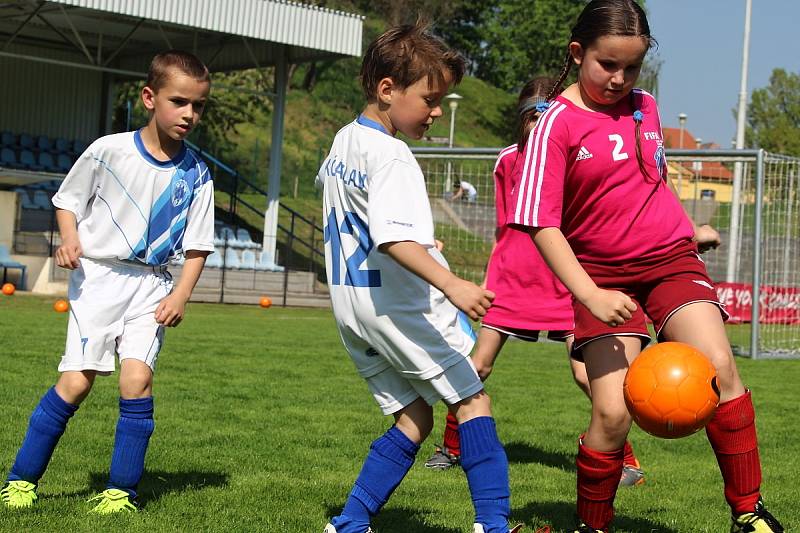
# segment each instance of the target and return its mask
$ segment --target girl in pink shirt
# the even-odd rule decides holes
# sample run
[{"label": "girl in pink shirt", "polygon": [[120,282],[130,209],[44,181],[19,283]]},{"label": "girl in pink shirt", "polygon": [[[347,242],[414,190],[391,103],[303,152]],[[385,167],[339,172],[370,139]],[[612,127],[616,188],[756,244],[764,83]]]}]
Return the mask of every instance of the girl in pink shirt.
[{"label": "girl in pink shirt", "polygon": [[660,119],[654,98],[646,92],[634,89],[645,55],[653,43],[645,13],[634,0],[593,0],[586,6],[574,26],[559,83],[565,79],[573,63],[578,67],[578,81],[556,97],[558,82],[548,94],[551,105],[539,120],[523,150],[523,160],[508,223],[529,232],[546,262],[573,295],[575,323],[574,355],[584,358],[593,398],[590,426],[579,441],[577,462],[579,532],[607,531],[613,518],[613,503],[623,463],[623,448],[632,420],[623,400],[622,385],[629,364],[649,341],[644,315],[652,319],[659,339],[684,342],[703,352],[717,369],[721,391],[720,404],[706,431],[723,476],[725,497],[733,514],[732,532],[783,532],[781,524],[763,507],[760,495],[761,472],[750,392],[742,385],[724,328],[724,314],[698,253],[698,245],[717,245],[720,237],[708,226],[696,227],[685,213],[667,178]]},{"label": "girl in pink shirt", "polygon": [[[520,142],[503,149],[500,153],[494,168],[496,215],[495,243],[487,266],[484,287],[495,293],[495,299],[484,317],[475,350],[471,358],[481,379],[485,381],[489,377],[496,359],[510,335],[533,343],[538,339],[540,331],[547,329],[549,338],[565,341],[568,354],[572,348],[574,320],[570,293],[549,269],[527,233],[507,224],[508,215],[513,211],[513,194],[515,169],[524,159],[521,149],[539,117],[548,108],[544,98],[553,86],[555,79],[540,77],[531,80],[523,87],[518,100],[519,117],[516,135]],[[442,445],[425,464],[429,468],[446,469],[459,463],[460,443],[456,418],[448,413]],[[626,440],[624,464],[619,486],[632,486],[644,483],[644,475],[630,445]],[[570,357],[573,379],[591,400],[591,395],[584,362]]]}]

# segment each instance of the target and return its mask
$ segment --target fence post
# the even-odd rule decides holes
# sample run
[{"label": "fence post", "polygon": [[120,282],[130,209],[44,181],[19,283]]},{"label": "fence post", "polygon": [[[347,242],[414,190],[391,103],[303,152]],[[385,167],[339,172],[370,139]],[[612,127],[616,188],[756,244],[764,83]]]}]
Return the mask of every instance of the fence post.
[{"label": "fence post", "polygon": [[753,293],[751,327],[751,343],[750,350],[752,359],[757,359],[759,355],[760,304],[760,294],[762,259],[762,235],[763,213],[764,153],[764,151],[760,149],[757,154],[756,167],[755,210],[754,233],[752,295]]},{"label": "fence post", "polygon": [[283,307],[287,307],[287,297],[290,266],[295,228],[295,212],[292,210],[290,226],[290,230],[287,241],[287,249],[286,256],[284,260],[284,275],[283,298]]}]

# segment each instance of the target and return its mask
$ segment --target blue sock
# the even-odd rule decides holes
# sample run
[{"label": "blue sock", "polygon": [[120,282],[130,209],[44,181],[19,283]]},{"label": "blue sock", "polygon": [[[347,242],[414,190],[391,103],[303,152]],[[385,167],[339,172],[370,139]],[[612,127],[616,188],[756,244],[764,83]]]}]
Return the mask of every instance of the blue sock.
[{"label": "blue sock", "polygon": [[57,394],[53,386],[44,395],[31,415],[27,432],[14,464],[8,476],[9,481],[23,480],[36,484],[43,475],[58,442],[65,430],[68,422],[78,408],[78,406],[67,403]]},{"label": "blue sock", "polygon": [[133,497],[137,496],[136,489],[144,470],[145,456],[149,441],[154,429],[153,413],[154,409],[152,397],[125,400],[120,398],[119,404],[120,410],[120,415],[116,429],[114,448],[111,463],[109,479],[107,487],[124,490]]},{"label": "blue sock", "polygon": [[461,442],[461,464],[467,478],[476,514],[475,522],[482,524],[486,533],[508,533],[508,518],[510,514],[510,495],[507,457],[497,435],[494,418],[490,417],[478,417],[459,425],[458,429]]},{"label": "blue sock", "polygon": [[412,465],[420,446],[410,440],[396,426],[392,426],[385,434],[373,442],[368,455],[341,514],[331,520],[338,533],[363,533],[368,529],[371,517],[376,515],[405,476]]}]

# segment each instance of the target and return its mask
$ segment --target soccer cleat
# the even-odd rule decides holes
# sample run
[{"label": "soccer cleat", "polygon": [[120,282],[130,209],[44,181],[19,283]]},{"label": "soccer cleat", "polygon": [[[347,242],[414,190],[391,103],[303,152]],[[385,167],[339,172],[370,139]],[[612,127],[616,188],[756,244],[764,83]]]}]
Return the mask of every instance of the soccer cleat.
[{"label": "soccer cleat", "polygon": [[122,512],[134,512],[138,511],[138,507],[127,492],[119,489],[107,489],[99,494],[88,500],[88,502],[99,502],[88,512],[92,513],[104,515]]},{"label": "soccer cleat", "polygon": [[754,511],[733,516],[730,532],[733,533],[784,533],[784,528],[775,517],[765,509],[762,501],[760,498],[755,507]]},{"label": "soccer cleat", "polygon": [[[337,533],[336,529],[335,528],[332,524],[328,523],[325,527],[323,531],[323,533]],[[364,532],[367,533],[376,533],[370,528],[369,528]]]},{"label": "soccer cleat", "polygon": [[645,483],[644,473],[642,469],[637,466],[631,465],[624,465],[622,471],[619,483],[619,487],[631,487],[640,485]]},{"label": "soccer cleat", "polygon": [[[475,523],[473,527],[473,533],[486,533],[481,523]],[[524,525],[520,523],[515,526],[509,530],[509,533],[517,533],[521,531]]]},{"label": "soccer cleat", "polygon": [[442,446],[436,446],[434,454],[423,464],[427,468],[444,470],[460,464],[460,459],[458,455],[450,453],[446,447]]},{"label": "soccer cleat", "polygon": [[607,533],[607,531],[593,528],[589,526],[582,522],[581,522],[577,528],[575,529],[574,533]]},{"label": "soccer cleat", "polygon": [[8,481],[4,487],[0,491],[0,498],[7,507],[14,508],[28,508],[33,506],[38,499],[36,492],[36,484],[21,480],[15,480],[13,481]]}]

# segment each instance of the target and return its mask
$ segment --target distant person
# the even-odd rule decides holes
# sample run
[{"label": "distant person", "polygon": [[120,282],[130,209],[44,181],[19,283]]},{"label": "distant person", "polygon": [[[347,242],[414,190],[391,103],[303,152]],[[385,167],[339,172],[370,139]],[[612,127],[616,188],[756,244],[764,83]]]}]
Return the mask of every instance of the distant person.
[{"label": "distant person", "polygon": [[455,201],[459,199],[465,200],[472,203],[476,202],[478,194],[476,187],[469,182],[461,180],[453,185],[453,193],[451,197],[451,201]]},{"label": "distant person", "polygon": [[421,444],[433,428],[433,404],[443,400],[461,424],[462,464],[468,480],[475,512],[474,533],[509,533],[510,495],[507,457],[497,435],[489,398],[468,356],[474,344],[474,334],[464,313],[477,320],[490,307],[493,294],[452,274],[434,239],[432,215],[423,173],[406,144],[394,136],[398,132],[418,140],[442,113],[441,102],[451,86],[461,81],[466,61],[420,24],[391,28],[369,45],[362,63],[361,82],[368,103],[358,118],[338,131],[316,180],[323,188],[326,268],[334,316],[345,347],[384,415],[393,415],[395,424],[372,444],[343,509],[325,526],[324,533],[363,533],[371,531],[370,524],[412,466]]},{"label": "distant person", "polygon": [[[13,508],[31,507],[37,500],[37,486],[68,423],[90,391],[97,375],[110,375],[115,369],[115,355],[120,359],[119,412],[107,488],[89,501],[96,503],[90,512],[105,514],[137,510],[137,486],[143,474],[146,450],[154,429],[153,374],[166,327],[176,327],[183,319],[186,305],[204,266],[207,255],[213,251],[214,203],[213,183],[207,167],[183,141],[202,116],[210,89],[209,73],[203,62],[189,53],[173,50],[154,56],[140,97],[149,113],[149,123],[138,131],[105,136],[92,143],[70,170],[53,200],[62,241],[54,256],[58,266],[71,270],[68,289],[70,310],[66,344],[57,383],[46,392],[30,418],[28,430],[0,495],[6,506]],[[180,279],[174,285],[166,264],[177,255],[186,256]]]}]

